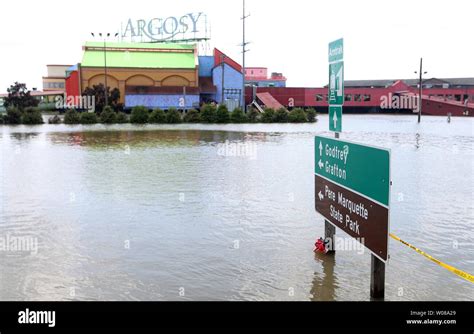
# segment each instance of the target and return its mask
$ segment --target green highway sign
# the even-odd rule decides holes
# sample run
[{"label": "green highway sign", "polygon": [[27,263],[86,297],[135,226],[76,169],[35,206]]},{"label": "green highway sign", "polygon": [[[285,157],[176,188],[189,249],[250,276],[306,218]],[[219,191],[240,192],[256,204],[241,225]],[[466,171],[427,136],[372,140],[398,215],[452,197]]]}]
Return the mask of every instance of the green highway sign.
[{"label": "green highway sign", "polygon": [[329,109],[329,127],[330,131],[337,132],[339,133],[342,132],[342,106],[330,106]]},{"label": "green highway sign", "polygon": [[344,63],[342,60],[341,62],[333,63],[329,65],[329,105],[337,105],[342,106],[344,103]]},{"label": "green highway sign", "polygon": [[330,63],[340,61],[342,61],[344,57],[344,46],[343,39],[340,39],[329,43],[329,53],[328,58]]},{"label": "green highway sign", "polygon": [[382,149],[324,137],[315,137],[315,174],[354,192],[385,207],[389,207],[390,177],[390,151],[386,149]]},{"label": "green highway sign", "polygon": [[371,251],[374,256],[385,262],[388,260],[388,247],[390,210],[389,206],[390,196],[390,154],[389,150],[323,137],[315,137],[315,209],[329,223],[342,230],[362,244]]}]

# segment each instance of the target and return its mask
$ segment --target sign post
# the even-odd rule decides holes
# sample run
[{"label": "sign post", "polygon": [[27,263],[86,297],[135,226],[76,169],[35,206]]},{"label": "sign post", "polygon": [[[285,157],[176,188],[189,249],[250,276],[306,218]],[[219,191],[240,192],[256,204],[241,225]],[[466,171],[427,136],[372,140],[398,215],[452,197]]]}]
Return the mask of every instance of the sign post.
[{"label": "sign post", "polygon": [[[335,138],[338,139],[342,130],[342,112],[344,101],[344,45],[342,37],[341,39],[329,43],[328,59],[329,63],[329,89],[328,96],[329,106],[328,110],[329,120],[329,130],[335,133]],[[325,221],[325,240],[330,242],[331,247],[328,248],[328,253],[335,254],[335,238],[336,230],[334,226],[327,221]]]},{"label": "sign post", "polygon": [[326,223],[340,229],[365,246],[372,253],[371,294],[372,298],[384,298],[385,263],[388,259],[390,185],[390,150],[322,137],[315,137],[315,203],[316,211],[326,219]]}]

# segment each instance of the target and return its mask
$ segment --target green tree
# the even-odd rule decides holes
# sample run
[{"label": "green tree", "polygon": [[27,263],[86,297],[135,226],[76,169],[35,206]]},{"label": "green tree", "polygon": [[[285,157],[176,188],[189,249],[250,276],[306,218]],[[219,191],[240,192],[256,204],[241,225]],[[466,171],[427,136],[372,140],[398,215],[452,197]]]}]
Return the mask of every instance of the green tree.
[{"label": "green tree", "polygon": [[21,124],[22,117],[22,113],[21,110],[15,107],[11,107],[7,109],[7,113],[5,119],[5,123],[7,124],[16,125]]},{"label": "green tree", "polygon": [[124,124],[129,122],[128,117],[124,112],[118,112],[117,116],[116,121],[118,124]]},{"label": "green tree", "polygon": [[302,123],[307,122],[307,119],[306,114],[303,109],[299,108],[294,108],[289,114],[289,121],[292,123]]},{"label": "green tree", "polygon": [[271,123],[274,121],[275,113],[274,109],[270,108],[266,108],[262,114],[261,117],[261,121],[264,123]]},{"label": "green tree", "polygon": [[259,111],[256,109],[252,107],[248,112],[247,117],[249,121],[249,122],[253,123],[257,123],[260,119],[261,116]]},{"label": "green tree", "polygon": [[65,113],[64,122],[65,124],[72,125],[80,124],[80,122],[81,118],[79,113],[76,110],[72,109],[73,110],[69,110]]},{"label": "green tree", "polygon": [[288,111],[284,108],[279,108],[275,113],[273,119],[274,122],[281,123],[287,123],[288,121]]},{"label": "green tree", "polygon": [[167,122],[167,118],[165,112],[161,109],[157,108],[159,109],[155,109],[151,114],[149,120],[150,123],[157,124],[163,124]]},{"label": "green tree", "polygon": [[317,122],[316,117],[317,114],[315,109],[311,108],[310,108],[306,110],[306,114],[308,122],[313,123]]},{"label": "green tree", "polygon": [[100,122],[104,124],[115,124],[117,120],[117,114],[110,106],[106,106],[103,110],[100,115]]},{"label": "green tree", "polygon": [[130,118],[130,122],[133,124],[145,124],[149,122],[149,111],[146,107],[142,106],[137,106],[132,109],[131,117]]},{"label": "green tree", "polygon": [[181,113],[175,108],[170,108],[166,114],[166,120],[168,124],[175,124],[182,123]]},{"label": "green tree", "polygon": [[184,117],[184,122],[189,123],[200,123],[201,121],[201,116],[200,112],[194,109],[190,109],[192,110],[188,110],[188,111]]},{"label": "green tree", "polygon": [[204,104],[201,110],[201,118],[204,123],[215,123],[216,121],[216,108],[214,105],[208,104]]},{"label": "green tree", "polygon": [[230,119],[230,115],[227,107],[225,104],[221,104],[218,108],[216,114],[216,122],[222,124],[229,123]]},{"label": "green tree", "polygon": [[231,114],[231,122],[234,123],[244,123],[248,121],[247,117],[244,113],[241,108],[236,108]]},{"label": "green tree", "polygon": [[44,122],[40,111],[35,109],[31,107],[27,107],[22,114],[22,123],[26,125],[35,125],[44,124]]},{"label": "green tree", "polygon": [[4,100],[4,107],[8,109],[9,108],[16,108],[22,111],[29,107],[37,107],[39,103],[39,100],[32,96],[31,97],[31,93],[27,88],[26,84],[17,82],[16,82],[7,89],[8,96]]},{"label": "green tree", "polygon": [[[105,106],[105,87],[102,83],[98,85],[94,85],[91,87],[87,87],[83,92],[82,96],[89,96],[94,97],[95,101],[95,112],[101,113]],[[112,107],[116,111],[121,110],[122,106],[119,102],[120,98],[120,92],[118,88],[111,89],[110,91],[110,87],[107,87],[108,101],[108,105]]]},{"label": "green tree", "polygon": [[96,113],[84,112],[82,114],[81,112],[80,123],[80,124],[87,125],[91,125],[96,124],[98,123],[98,119]]}]

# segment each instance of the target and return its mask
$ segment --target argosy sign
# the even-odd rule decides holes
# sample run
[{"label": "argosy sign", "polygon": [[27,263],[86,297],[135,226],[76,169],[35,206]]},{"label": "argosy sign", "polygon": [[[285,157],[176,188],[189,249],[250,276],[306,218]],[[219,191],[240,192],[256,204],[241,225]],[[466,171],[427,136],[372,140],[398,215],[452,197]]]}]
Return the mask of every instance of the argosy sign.
[{"label": "argosy sign", "polygon": [[[122,38],[131,37],[143,37],[148,38],[154,41],[159,41],[174,40],[177,35],[186,36],[187,33],[189,37],[198,38],[194,35],[202,32],[201,29],[207,25],[207,16],[203,13],[190,13],[179,17],[175,17],[171,16],[166,18],[153,18],[149,20],[140,19],[136,20],[129,19],[125,27],[122,27]],[[193,36],[189,36],[192,32]]]}]

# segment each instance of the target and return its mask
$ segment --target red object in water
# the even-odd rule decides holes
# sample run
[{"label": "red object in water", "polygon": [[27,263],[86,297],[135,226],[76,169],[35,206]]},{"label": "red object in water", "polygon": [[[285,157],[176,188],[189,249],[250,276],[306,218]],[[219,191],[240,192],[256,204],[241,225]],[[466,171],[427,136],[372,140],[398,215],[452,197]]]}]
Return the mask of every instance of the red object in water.
[{"label": "red object in water", "polygon": [[319,238],[316,242],[314,252],[318,252],[326,254],[327,252],[324,241],[322,238]]}]

